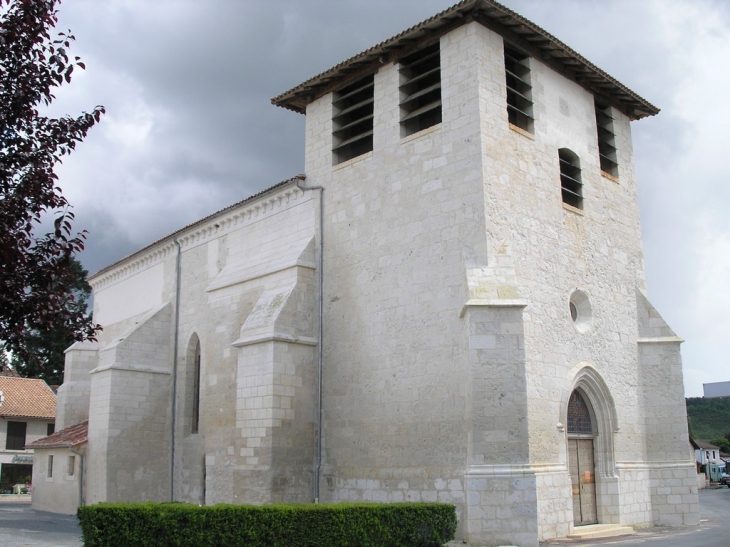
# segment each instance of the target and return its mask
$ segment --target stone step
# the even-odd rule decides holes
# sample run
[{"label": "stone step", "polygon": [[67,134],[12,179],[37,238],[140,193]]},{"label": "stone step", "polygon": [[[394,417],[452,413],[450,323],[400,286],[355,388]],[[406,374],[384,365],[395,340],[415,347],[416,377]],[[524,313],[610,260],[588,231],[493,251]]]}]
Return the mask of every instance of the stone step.
[{"label": "stone step", "polygon": [[588,525],[575,527],[572,532],[566,537],[572,539],[591,539],[616,536],[633,534],[634,532],[633,528],[616,524],[596,524],[592,525]]}]

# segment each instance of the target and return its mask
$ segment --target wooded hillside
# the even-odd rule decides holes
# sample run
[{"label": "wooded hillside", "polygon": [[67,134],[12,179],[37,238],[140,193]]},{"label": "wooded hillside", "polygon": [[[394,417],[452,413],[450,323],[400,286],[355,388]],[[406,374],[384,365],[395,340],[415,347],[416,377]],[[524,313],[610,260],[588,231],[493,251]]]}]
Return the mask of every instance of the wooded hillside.
[{"label": "wooded hillside", "polygon": [[709,442],[720,445],[716,440],[723,439],[730,444],[730,440],[724,437],[730,433],[730,397],[712,398],[687,398],[686,403],[690,433],[694,439]]}]

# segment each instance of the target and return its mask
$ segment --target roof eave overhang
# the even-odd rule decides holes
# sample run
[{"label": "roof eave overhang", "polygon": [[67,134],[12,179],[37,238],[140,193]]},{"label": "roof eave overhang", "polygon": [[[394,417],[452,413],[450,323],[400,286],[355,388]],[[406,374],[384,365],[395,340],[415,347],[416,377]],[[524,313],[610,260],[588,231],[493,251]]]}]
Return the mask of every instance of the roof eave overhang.
[{"label": "roof eave overhang", "polygon": [[22,415],[4,414],[0,416],[0,418],[5,419],[17,419],[38,420],[55,420],[55,416],[36,416]]},{"label": "roof eave overhang", "polygon": [[87,443],[89,441],[86,440],[74,443],[61,443],[49,445],[42,445],[36,446],[26,445],[26,449],[36,450],[43,449],[51,449],[66,448],[68,449],[77,447]]},{"label": "roof eave overhang", "polygon": [[633,120],[659,114],[659,109],[601,70],[551,34],[515,12],[492,0],[465,0],[383,42],[345,61],[271,100],[272,104],[304,114],[309,103],[368,72],[375,72],[380,65],[392,62],[430,41],[435,40],[459,26],[476,21],[498,33],[515,45],[527,50],[534,57],[589,90],[606,99]]}]

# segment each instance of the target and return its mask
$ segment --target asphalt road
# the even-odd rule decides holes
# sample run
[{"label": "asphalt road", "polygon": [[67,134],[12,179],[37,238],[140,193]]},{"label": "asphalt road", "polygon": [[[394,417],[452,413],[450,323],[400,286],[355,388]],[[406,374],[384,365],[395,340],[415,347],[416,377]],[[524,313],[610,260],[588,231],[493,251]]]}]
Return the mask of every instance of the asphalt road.
[{"label": "asphalt road", "polygon": [[[550,546],[603,547],[607,546],[628,547],[725,547],[730,546],[730,487],[700,491],[700,507],[701,523],[697,526],[675,528],[671,527],[644,529],[631,536],[583,541],[556,540],[540,544],[545,547]],[[15,501],[11,499],[0,499],[0,547],[82,547],[81,534],[76,517],[32,510],[28,501]]]},{"label": "asphalt road", "polygon": [[4,499],[0,501],[0,547],[82,547],[81,532],[76,516],[69,516],[32,510],[29,501],[15,501]]},{"label": "asphalt road", "polygon": [[555,540],[539,544],[543,546],[574,545],[578,547],[603,547],[607,546],[628,547],[726,547],[730,546],[730,488],[723,487],[714,489],[704,489],[699,491],[700,509],[700,522],[699,526],[677,527],[660,527],[645,529],[638,529],[634,535],[598,540],[585,540],[581,541]]}]

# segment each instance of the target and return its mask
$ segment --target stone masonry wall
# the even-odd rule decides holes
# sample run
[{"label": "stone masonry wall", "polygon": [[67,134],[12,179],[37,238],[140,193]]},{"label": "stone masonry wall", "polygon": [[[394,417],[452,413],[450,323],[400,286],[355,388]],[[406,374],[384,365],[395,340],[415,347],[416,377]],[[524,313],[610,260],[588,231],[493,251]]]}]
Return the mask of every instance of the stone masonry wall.
[{"label": "stone masonry wall", "polygon": [[[568,396],[574,385],[573,372],[578,363],[590,364],[604,380],[616,405],[616,430],[598,432],[610,444],[611,452],[597,452],[597,459],[612,456],[613,463],[645,461],[645,426],[636,343],[635,287],[643,285],[644,274],[636,189],[628,117],[613,108],[619,167],[617,181],[600,173],[593,94],[532,57],[529,61],[535,122],[533,134],[511,128],[506,118],[502,39],[492,41],[489,87],[483,95],[481,136],[484,149],[485,204],[490,256],[501,253],[513,259],[520,296],[528,302],[524,316],[530,460],[535,468],[548,467],[552,471],[538,481],[540,506],[540,540],[563,535],[572,525],[572,502],[566,464],[566,432],[560,425]],[[621,506],[635,506],[622,498],[630,489],[632,498],[647,503],[648,476],[632,477],[629,485],[615,466],[597,474],[599,518],[602,522],[624,522]],[[584,207],[580,210],[562,204],[558,149],[567,147],[579,157],[583,185]],[[587,295],[593,315],[582,330],[572,321],[569,309],[571,294],[578,289]],[[641,518],[636,524],[651,524],[650,514],[645,506]]]},{"label": "stone masonry wall", "polygon": [[171,314],[172,306],[168,304],[150,313],[122,337],[100,351],[98,367],[91,371],[91,392],[89,412],[88,475],[86,500],[90,503],[105,501],[164,501],[169,499],[169,465],[170,375],[172,327]]},{"label": "stone masonry wall", "polygon": [[89,342],[75,342],[65,353],[64,380],[57,393],[56,426],[57,431],[86,420],[89,416],[89,405],[91,384],[89,374],[98,364],[98,344]]}]

